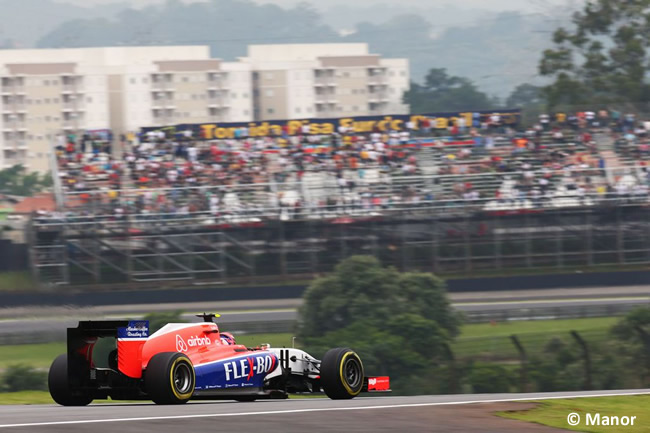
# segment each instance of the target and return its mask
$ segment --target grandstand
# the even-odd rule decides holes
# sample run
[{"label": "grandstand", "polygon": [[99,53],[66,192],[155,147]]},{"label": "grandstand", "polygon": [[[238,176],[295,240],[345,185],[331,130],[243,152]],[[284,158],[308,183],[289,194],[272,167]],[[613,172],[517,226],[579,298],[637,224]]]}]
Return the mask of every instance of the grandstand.
[{"label": "grandstand", "polygon": [[35,269],[42,281],[54,283],[108,283],[107,276],[121,282],[179,281],[205,283],[268,275],[312,274],[329,270],[340,258],[356,253],[371,252],[400,267],[446,272],[601,264],[650,262],[649,242],[639,242],[647,237],[649,192],[647,137],[626,134],[624,146],[604,127],[577,131],[556,127],[545,130],[539,127],[517,132],[508,128],[470,131],[466,136],[413,137],[395,132],[322,136],[202,141],[178,140],[154,135],[118,156],[98,151],[83,153],[72,147],[59,149],[60,212],[35,218],[32,247]]}]

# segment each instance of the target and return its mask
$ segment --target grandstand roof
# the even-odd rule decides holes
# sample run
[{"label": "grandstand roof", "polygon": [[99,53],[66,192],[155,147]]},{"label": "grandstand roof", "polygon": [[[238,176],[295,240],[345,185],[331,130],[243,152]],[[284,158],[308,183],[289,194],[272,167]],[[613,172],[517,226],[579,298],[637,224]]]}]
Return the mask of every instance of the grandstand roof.
[{"label": "grandstand roof", "polygon": [[45,193],[43,194],[39,194],[33,197],[28,197],[18,203],[13,207],[15,213],[23,214],[27,214],[36,211],[40,210],[51,211],[55,210],[56,205],[53,193]]}]

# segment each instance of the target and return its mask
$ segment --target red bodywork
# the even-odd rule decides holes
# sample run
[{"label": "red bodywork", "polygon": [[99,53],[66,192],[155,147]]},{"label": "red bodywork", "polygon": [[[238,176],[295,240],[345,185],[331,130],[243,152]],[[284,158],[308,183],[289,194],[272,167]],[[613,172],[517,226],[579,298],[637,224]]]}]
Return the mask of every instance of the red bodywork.
[{"label": "red bodywork", "polygon": [[228,345],[221,342],[218,326],[213,323],[197,323],[195,324],[169,324],[159,330],[148,338],[136,339],[118,339],[118,370],[130,378],[140,378],[149,361],[154,355],[164,352],[181,352],[188,356],[195,367],[204,363],[234,357],[248,350],[244,345]]}]

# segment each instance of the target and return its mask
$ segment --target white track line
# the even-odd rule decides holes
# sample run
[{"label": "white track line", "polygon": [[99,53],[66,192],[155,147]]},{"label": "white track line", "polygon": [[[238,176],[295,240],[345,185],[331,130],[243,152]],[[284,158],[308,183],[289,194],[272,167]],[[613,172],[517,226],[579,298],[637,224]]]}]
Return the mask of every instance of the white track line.
[{"label": "white track line", "polygon": [[64,425],[87,424],[117,422],[128,422],[188,419],[268,415],[319,412],[342,411],[368,410],[423,407],[436,406],[473,404],[546,400],[559,399],[584,398],[644,395],[650,395],[649,391],[639,391],[641,392],[619,393],[608,393],[588,395],[572,395],[502,399],[447,402],[403,404],[372,406],[329,408],[298,409],[218,414],[202,414],[144,417],[103,419],[85,420],[59,421],[32,423],[10,424],[0,425],[0,428],[30,427]]}]

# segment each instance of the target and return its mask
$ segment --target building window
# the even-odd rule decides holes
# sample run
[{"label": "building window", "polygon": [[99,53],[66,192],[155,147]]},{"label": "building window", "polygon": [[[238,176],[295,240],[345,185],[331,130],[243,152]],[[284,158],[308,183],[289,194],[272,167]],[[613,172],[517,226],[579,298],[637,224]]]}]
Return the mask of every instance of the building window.
[{"label": "building window", "polygon": [[248,116],[250,112],[250,111],[246,109],[246,110],[243,111],[243,114],[244,116]]},{"label": "building window", "polygon": [[274,73],[272,72],[266,72],[264,75],[266,80],[273,80],[274,78]]},{"label": "building window", "polygon": [[274,97],[274,90],[272,89],[267,89],[265,92],[265,96],[268,97]]},{"label": "building window", "polygon": [[301,114],[302,109],[300,108],[302,107],[296,107],[295,109],[295,113],[300,114]]},{"label": "building window", "polygon": [[249,94],[247,92],[243,92],[245,93],[242,93],[242,97],[243,99],[247,99],[249,98]]},{"label": "building window", "polygon": [[142,78],[142,82],[143,84],[147,84],[148,83],[148,79],[145,77],[146,78]]},{"label": "building window", "polygon": [[45,104],[50,104],[51,102],[50,98],[45,98],[44,101]]},{"label": "building window", "polygon": [[400,72],[400,76],[404,77],[406,76],[406,72],[407,71],[403,70],[401,71]]},{"label": "building window", "polygon": [[273,108],[268,108],[267,111],[268,114],[274,114],[274,112],[275,112]]},{"label": "building window", "polygon": [[185,76],[182,77],[182,82],[187,83],[189,81],[189,77]]}]

